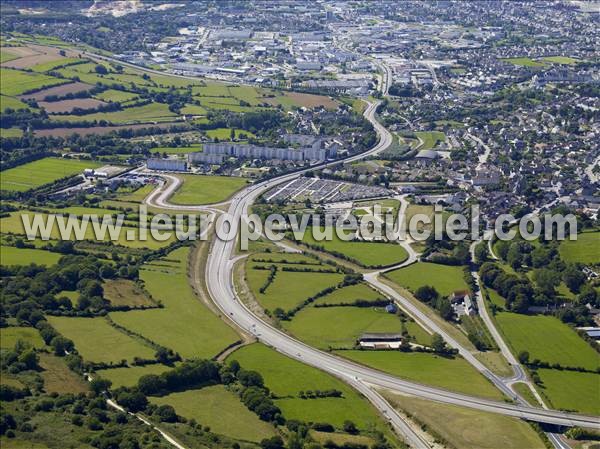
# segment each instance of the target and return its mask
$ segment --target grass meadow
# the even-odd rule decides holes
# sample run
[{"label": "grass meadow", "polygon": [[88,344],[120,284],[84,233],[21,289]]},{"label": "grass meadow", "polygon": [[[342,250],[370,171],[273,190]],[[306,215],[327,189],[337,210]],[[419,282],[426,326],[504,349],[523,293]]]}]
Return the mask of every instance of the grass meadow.
[{"label": "grass meadow", "polygon": [[313,233],[308,230],[303,237],[303,242],[312,245],[320,246],[326,252],[340,253],[364,267],[382,267],[400,263],[407,259],[408,255],[402,246],[395,243],[383,243],[356,241],[345,241],[339,238],[335,230],[332,231],[332,240],[323,240],[319,241],[315,240]]},{"label": "grass meadow", "polygon": [[55,86],[69,82],[66,80],[34,72],[28,72],[6,68],[0,68],[0,77],[1,85],[0,92],[2,95],[13,96],[20,95],[33,90],[38,90],[47,87]]},{"label": "grass meadow", "polygon": [[[12,128],[1,128],[0,131],[0,137],[3,138],[9,138],[22,137],[23,135],[23,130],[19,128],[14,127]],[[1,111],[5,108],[1,107],[0,106],[0,111]]]},{"label": "grass meadow", "polygon": [[401,333],[402,329],[401,321],[398,316],[385,312],[384,308],[376,310],[372,308],[346,307],[329,307],[325,308],[307,307],[295,315],[292,320],[283,322],[284,327],[290,332],[309,345],[323,349],[335,348],[333,349],[349,349],[354,347],[361,334],[365,332]]},{"label": "grass meadow", "polygon": [[[333,376],[289,358],[261,344],[253,344],[238,349],[228,357],[228,360],[237,360],[243,368],[260,371],[265,381],[265,385],[278,397],[283,399],[276,399],[275,403],[281,408],[286,419],[296,419],[306,422],[327,422],[341,429],[345,420],[352,420],[359,429],[365,429],[376,428],[380,430],[387,429],[377,413],[365,399],[344,383]],[[298,395],[299,391],[337,389],[343,393],[343,398],[300,399]]]},{"label": "grass meadow", "polygon": [[463,278],[463,271],[461,266],[453,266],[422,262],[418,262],[407,267],[392,271],[385,274],[392,281],[414,292],[421,286],[428,285],[435,287],[440,294],[446,296],[450,295],[453,291],[469,289]]},{"label": "grass meadow", "polygon": [[536,371],[544,385],[538,389],[549,403],[552,408],[577,411],[578,412],[596,415],[600,415],[600,401],[598,401],[600,394],[600,374],[594,373],[577,372],[552,369],[540,369]]},{"label": "grass meadow", "polygon": [[155,374],[157,375],[168,370],[172,369],[172,367],[160,364],[148,364],[150,365],[113,368],[95,371],[100,378],[111,380],[113,389],[123,386],[130,387],[137,385],[138,379],[142,376],[150,374]]},{"label": "grass meadow", "polygon": [[179,178],[183,181],[180,187],[170,199],[172,203],[182,205],[196,205],[216,203],[227,200],[232,195],[246,185],[246,180],[238,177],[215,176],[199,175],[179,175]]},{"label": "grass meadow", "polygon": [[357,284],[340,288],[329,294],[316,300],[314,304],[336,304],[351,303],[359,299],[361,300],[374,301],[384,298],[385,297],[364,283]]},{"label": "grass meadow", "polygon": [[577,64],[581,61],[575,58],[563,56],[549,56],[547,57],[543,57],[541,58],[543,61],[555,64],[568,65],[573,65]]},{"label": "grass meadow", "polygon": [[542,67],[545,65],[541,62],[539,62],[532,59],[528,57],[516,57],[512,58],[507,58],[501,59],[506,62],[511,63],[514,65],[528,67]]},{"label": "grass meadow", "polygon": [[559,247],[559,251],[562,259],[567,262],[575,262],[594,265],[600,264],[600,231],[594,231],[592,232],[584,232],[577,235],[577,240],[564,240]]},{"label": "grass meadow", "polygon": [[426,427],[431,429],[451,447],[462,448],[495,449],[545,449],[545,445],[533,429],[525,422],[518,419],[458,406],[431,402],[419,398],[390,393],[383,394],[395,408],[410,414]]},{"label": "grass meadow", "polygon": [[[128,228],[123,226],[117,240],[112,243],[128,248],[156,250],[168,245],[177,239],[174,232],[167,241],[160,241],[153,238],[149,231],[146,240],[140,240],[138,234],[138,228]],[[31,211],[17,211],[11,213],[6,217],[0,218],[0,229],[2,233],[9,233],[26,236],[27,234],[23,222],[22,215],[28,215],[30,223],[33,222],[33,218],[36,213]],[[84,240],[96,242],[97,240],[91,219],[85,231]],[[56,240],[60,240],[60,230],[55,220],[55,225],[51,227],[50,238]],[[107,231],[102,241],[107,241],[111,238]],[[128,240],[127,235],[131,230],[132,234],[132,240]],[[44,216],[44,221],[47,220],[47,214],[39,214]],[[74,232],[70,237],[75,238]]]},{"label": "grass meadow", "polygon": [[583,367],[590,370],[596,370],[600,365],[600,355],[573,330],[568,326],[555,317],[542,315],[532,316],[506,312],[500,312],[495,315],[496,321],[515,354],[525,351],[529,352],[531,360],[537,359],[552,364],[558,363],[563,366],[578,367]]},{"label": "grass meadow", "polygon": [[[270,272],[269,270],[260,270],[252,268],[256,263],[249,261],[246,266],[246,280],[256,299],[264,308],[272,311],[277,308],[281,308],[284,310],[290,310],[309,297],[329,287],[339,284],[343,279],[343,275],[336,273],[294,272],[286,272],[279,269],[276,274],[274,281],[268,286],[264,293],[260,293],[261,286],[264,286]],[[271,264],[264,264],[268,266]]]},{"label": "grass meadow", "polygon": [[39,353],[40,360],[39,364],[42,369],[40,373],[44,381],[44,391],[48,393],[70,394],[85,393],[89,391],[89,383],[80,375],[69,369],[64,359],[47,353]]},{"label": "grass meadow", "polygon": [[179,116],[170,111],[167,104],[161,103],[151,103],[145,105],[126,108],[120,111],[110,112],[99,112],[83,115],[57,115],[51,116],[53,121],[62,122],[99,121],[104,120],[116,125],[142,123],[166,122],[173,121]]},{"label": "grass meadow", "polygon": [[192,144],[188,146],[178,147],[158,147],[150,149],[150,153],[157,153],[161,154],[165,153],[170,155],[173,154],[185,154],[193,152],[201,152],[203,149],[203,144],[199,143],[197,144]]},{"label": "grass meadow", "polygon": [[103,283],[104,297],[110,302],[112,306],[128,306],[133,307],[146,306],[150,306],[154,304],[134,281],[123,279],[115,279],[113,280],[108,280]]},{"label": "grass meadow", "polygon": [[18,340],[21,340],[32,345],[35,348],[41,348],[45,346],[45,344],[36,328],[30,327],[2,327],[0,330],[0,348],[5,349],[12,349]]},{"label": "grass meadow", "polygon": [[26,248],[18,248],[11,246],[3,246],[0,247],[0,265],[4,266],[19,265],[28,265],[32,263],[40,265],[50,266],[56,264],[62,255],[61,254],[43,250]]},{"label": "grass meadow", "polygon": [[161,397],[150,397],[150,402],[159,405],[168,404],[174,407],[177,414],[189,419],[193,419],[205,426],[209,426],[213,432],[246,441],[257,442],[275,435],[275,429],[269,423],[260,420],[258,416],[247,408],[236,394],[228,390],[222,385],[216,385],[174,393]]},{"label": "grass meadow", "polygon": [[495,399],[503,399],[502,393],[493,386],[489,381],[473,368],[470,364],[460,357],[450,358],[428,353],[421,353],[417,352],[405,353],[398,351],[376,351],[355,350],[351,351],[337,351],[337,354],[363,364],[411,381],[434,386],[462,393]]},{"label": "grass meadow", "polygon": [[109,313],[111,318],[120,325],[179,353],[183,358],[212,358],[229,345],[237,341],[238,337],[234,330],[221,320],[195,296],[187,278],[186,265],[189,248],[182,247],[168,254],[164,259],[143,265],[140,271],[140,278],[144,281],[146,289],[155,300],[161,301],[165,308],[157,309]]},{"label": "grass meadow", "polygon": [[[37,110],[33,108],[26,103],[14,97],[4,95],[0,95],[0,111],[4,111],[4,110],[9,108],[15,110],[25,109],[32,110]],[[3,136],[7,129],[2,129]],[[9,135],[5,137],[10,137]]]},{"label": "grass meadow", "polygon": [[132,361],[134,357],[153,358],[155,350],[111,326],[104,317],[90,318],[49,316],[47,318],[51,325],[61,334],[75,343],[75,347],[84,360],[92,362],[118,363],[122,360]]},{"label": "grass meadow", "polygon": [[101,164],[93,161],[59,158],[45,158],[3,171],[0,183],[0,190],[18,191],[20,192],[39,187],[65,177],[82,173],[85,168],[98,168]]},{"label": "grass meadow", "polygon": [[415,135],[423,141],[423,145],[418,150],[426,150],[431,149],[435,147],[440,143],[445,141],[446,137],[444,133],[440,131],[424,131],[420,132],[415,132]]}]

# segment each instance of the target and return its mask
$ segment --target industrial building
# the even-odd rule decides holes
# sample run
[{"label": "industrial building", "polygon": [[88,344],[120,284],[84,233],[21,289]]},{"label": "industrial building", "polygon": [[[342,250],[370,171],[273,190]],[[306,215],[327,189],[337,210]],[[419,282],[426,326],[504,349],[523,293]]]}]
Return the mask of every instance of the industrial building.
[{"label": "industrial building", "polygon": [[389,333],[365,333],[361,335],[358,341],[360,347],[368,349],[399,349],[402,343],[403,338],[403,334]]},{"label": "industrial building", "polygon": [[146,164],[148,169],[156,170],[171,171],[187,171],[187,162],[183,160],[177,159],[167,159],[153,158],[151,159],[147,159]]},{"label": "industrial building", "polygon": [[322,161],[336,156],[337,152],[336,147],[324,148],[322,139],[316,138],[309,136],[290,135],[287,142],[297,144],[306,144],[311,145],[298,148],[290,147],[286,148],[268,147],[245,144],[231,143],[210,143],[204,144],[204,148],[202,152],[190,153],[187,160],[192,163],[220,164],[228,157],[290,161]]}]

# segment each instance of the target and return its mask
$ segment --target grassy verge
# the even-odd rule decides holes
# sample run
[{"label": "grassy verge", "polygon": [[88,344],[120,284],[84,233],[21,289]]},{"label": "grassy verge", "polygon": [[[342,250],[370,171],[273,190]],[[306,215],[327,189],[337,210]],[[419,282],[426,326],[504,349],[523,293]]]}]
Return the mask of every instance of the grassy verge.
[{"label": "grassy verge", "polygon": [[453,405],[439,404],[416,398],[389,393],[384,393],[385,396],[395,408],[405,411],[426,429],[433,429],[439,438],[445,441],[448,446],[460,449],[478,448],[483,449],[524,449],[545,449],[545,445],[533,429],[523,421],[491,413],[487,413]]},{"label": "grassy verge", "polygon": [[467,394],[501,400],[504,395],[462,358],[448,358],[429,353],[405,353],[397,351],[377,351],[355,350],[353,351],[338,351],[337,354],[373,368],[413,381]]}]

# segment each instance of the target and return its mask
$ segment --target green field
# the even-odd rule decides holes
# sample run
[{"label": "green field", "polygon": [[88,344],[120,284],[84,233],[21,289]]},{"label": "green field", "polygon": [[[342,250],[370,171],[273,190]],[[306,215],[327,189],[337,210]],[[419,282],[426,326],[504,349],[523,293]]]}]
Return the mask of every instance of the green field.
[{"label": "green field", "polygon": [[42,369],[40,373],[44,381],[44,391],[48,393],[70,394],[87,393],[89,390],[89,383],[80,375],[70,369],[65,362],[64,358],[46,353],[39,353],[40,360],[39,364]]},{"label": "green field", "polygon": [[75,347],[84,360],[92,362],[119,362],[123,360],[132,361],[134,357],[153,358],[155,351],[150,347],[143,344],[139,341],[116,329],[103,317],[89,318],[48,316],[47,318],[51,325],[61,334],[75,343]]},{"label": "green field", "polygon": [[50,449],[45,444],[33,442],[28,440],[21,440],[12,438],[8,438],[2,437],[0,440],[0,446],[3,449]]},{"label": "green field", "polygon": [[79,63],[83,60],[79,58],[63,58],[58,60],[37,64],[29,68],[35,72],[47,72],[53,70],[62,66],[66,66],[77,63]]},{"label": "green field", "polygon": [[551,56],[549,57],[542,57],[541,59],[546,62],[558,64],[571,65],[577,64],[581,61],[575,58],[563,56]]},{"label": "green field", "polygon": [[142,335],[159,344],[175,351],[185,358],[199,357],[204,358],[211,358],[238,339],[236,332],[221,320],[194,295],[186,274],[186,265],[189,248],[183,247],[168,254],[165,259],[144,265],[140,271],[140,278],[144,281],[146,289],[154,299],[162,302],[165,308],[157,309],[110,313],[111,318],[120,325]]},{"label": "green field", "polygon": [[19,265],[27,265],[32,263],[49,266],[56,264],[62,255],[60,254],[42,250],[26,248],[19,248],[1,245],[0,248],[0,265],[4,266]]},{"label": "green field", "polygon": [[309,430],[309,434],[313,440],[323,446],[328,442],[332,442],[339,446],[342,446],[347,443],[352,443],[366,446],[367,447],[372,447],[375,442],[373,438],[363,435],[352,435],[344,433],[334,432],[325,432],[313,430]]},{"label": "green field", "polygon": [[[20,110],[21,109],[36,110],[33,108],[26,103],[16,98],[4,95],[0,95],[0,111],[4,111],[6,109]],[[3,128],[3,136],[5,131]],[[10,137],[9,135],[5,137]]]},{"label": "green field", "polygon": [[[276,404],[281,408],[286,419],[296,419],[306,422],[328,422],[340,429],[345,420],[351,420],[361,429],[368,429],[372,427],[383,429],[385,426],[377,413],[365,399],[344,383],[336,378],[317,369],[313,368],[291,359],[261,344],[253,344],[239,349],[229,356],[227,360],[237,360],[243,368],[260,371],[265,381],[265,385],[278,397],[284,398],[275,400]],[[299,391],[337,389],[343,393],[343,398],[300,399],[298,395]]]},{"label": "green field", "polygon": [[542,388],[538,388],[550,403],[551,408],[573,410],[584,413],[596,415],[600,415],[600,402],[598,399],[600,396],[600,375],[595,373],[585,373],[547,369],[539,369],[537,371],[543,383]]},{"label": "green field", "polygon": [[[9,138],[22,137],[23,135],[23,130],[19,128],[11,127],[13,128],[1,128],[0,131],[0,137],[3,138]],[[4,108],[0,107],[0,111],[4,110]],[[8,97],[1,97],[4,98],[10,98]]]},{"label": "green field", "polygon": [[[213,139],[217,138],[221,141],[230,140],[231,136],[231,128],[217,128],[215,129],[207,130],[206,133],[207,137]],[[238,129],[234,129],[235,139],[240,139],[245,136],[246,137],[255,137],[253,133],[244,130]]]},{"label": "green field", "polygon": [[118,198],[119,201],[130,202],[142,202],[146,197],[150,193],[157,187],[152,184],[147,184],[130,193],[120,194]]},{"label": "green field", "polygon": [[264,293],[260,293],[260,289],[265,283],[269,275],[269,270],[259,270],[251,268],[256,264],[252,262],[248,262],[246,269],[246,280],[256,299],[264,308],[272,311],[278,307],[284,310],[290,310],[309,297],[312,296],[328,287],[335,286],[343,280],[343,275],[336,273],[321,273],[285,272],[280,269],[277,273],[274,280],[268,287]]},{"label": "green field", "polygon": [[408,258],[408,254],[403,247],[395,243],[380,243],[356,241],[345,241],[339,238],[335,229],[333,229],[331,241],[324,239],[320,241],[316,241],[310,228],[308,228],[303,237],[303,242],[321,247],[327,252],[340,253],[361,265],[367,267],[382,267],[401,263]]},{"label": "green field", "polygon": [[81,206],[70,206],[62,208],[54,207],[44,207],[44,210],[50,213],[61,214],[74,214],[80,216],[86,214],[111,215],[119,213],[119,211],[102,208]]},{"label": "green field", "polygon": [[559,247],[559,251],[562,259],[567,262],[576,262],[595,265],[600,264],[600,231],[594,232],[584,232],[577,235],[577,240],[564,240]]},{"label": "green field", "polygon": [[104,294],[104,298],[111,302],[111,306],[128,306],[133,307],[146,306],[150,306],[154,304],[141,288],[133,281],[125,279],[115,279],[113,280],[106,280],[103,284]]},{"label": "green field", "polygon": [[19,58],[19,56],[12,53],[8,50],[4,49],[0,49],[0,63],[2,63],[17,59]]},{"label": "green field", "polygon": [[504,298],[496,291],[492,289],[484,289],[484,296],[485,298],[485,294],[489,295],[489,299],[491,303],[495,305],[499,311],[505,310],[506,302],[505,298]]},{"label": "green field", "polygon": [[544,65],[543,63],[539,62],[527,57],[518,57],[514,58],[506,58],[502,59],[502,60],[513,64],[518,66],[533,67],[543,67]]},{"label": "green field", "polygon": [[227,200],[231,196],[246,185],[246,180],[241,178],[234,177],[218,176],[192,175],[178,175],[183,182],[180,187],[171,198],[171,202],[175,204],[186,205],[195,205],[210,204]]},{"label": "green field", "polygon": [[160,374],[173,368],[160,364],[149,364],[151,365],[139,366],[135,366],[114,368],[96,371],[96,374],[100,377],[111,381],[113,389],[123,386],[132,387],[137,385],[137,382],[140,377],[149,374]]},{"label": "green field", "polygon": [[340,288],[329,294],[316,300],[314,304],[338,304],[351,303],[359,299],[364,300],[373,301],[384,298],[383,296],[366,284],[362,283]]},{"label": "green field", "polygon": [[448,442],[447,446],[459,449],[545,449],[546,447],[534,430],[525,422],[518,419],[458,406],[438,403],[392,393],[384,393],[384,395],[396,409],[402,410],[413,416],[428,429],[432,429],[439,437]]},{"label": "green field", "polygon": [[502,332],[516,355],[522,351],[528,351],[530,355],[530,360],[538,359],[551,364],[558,363],[563,366],[582,367],[595,371],[600,365],[600,355],[573,330],[568,326],[555,317],[539,315],[531,316],[507,312],[500,312],[495,315],[496,320]]},{"label": "green field", "polygon": [[58,158],[45,158],[3,171],[0,182],[0,190],[6,190],[22,192],[44,185],[65,177],[82,173],[85,168],[95,168],[102,165],[96,162],[72,159]]},{"label": "green field", "polygon": [[178,414],[188,419],[193,419],[205,426],[209,426],[212,432],[247,441],[257,442],[275,435],[275,429],[269,424],[261,420],[241,402],[238,396],[221,385],[216,385],[203,388],[174,393],[161,397],[150,397],[151,402],[158,405],[168,404],[173,406]]},{"label": "green field", "polygon": [[[176,239],[174,232],[166,241],[160,241],[153,238],[149,231],[146,240],[140,240],[137,232],[137,228],[129,228],[123,227],[120,232],[117,240],[112,243],[130,248],[134,248],[155,250],[168,245]],[[31,211],[18,211],[12,212],[6,217],[0,218],[0,228],[1,232],[22,235],[27,235],[26,230],[23,224],[23,215],[29,216],[29,222],[33,223],[35,213]],[[85,240],[97,241],[92,222],[90,221],[83,236]],[[61,239],[59,225],[54,224],[51,229],[49,237],[54,240]],[[110,235],[107,231],[102,241],[110,241]],[[129,231],[133,232],[132,240],[127,240],[127,235]],[[49,215],[40,213],[45,223]],[[75,239],[75,233],[73,232],[70,237]],[[60,222],[57,217],[54,223]],[[68,217],[64,217],[65,223]],[[82,220],[76,219],[80,222]]]},{"label": "green field", "polygon": [[420,287],[426,285],[434,286],[441,295],[446,296],[457,290],[466,290],[468,287],[463,278],[463,271],[461,266],[453,266],[422,262],[418,262],[407,267],[392,271],[384,275],[389,279],[401,286],[405,287],[414,292]]},{"label": "green field", "polygon": [[201,106],[193,104],[189,104],[181,108],[181,113],[187,115],[198,115],[203,116],[207,114],[207,110]]},{"label": "green field", "polygon": [[400,333],[402,330],[400,318],[394,314],[387,313],[384,309],[376,310],[372,308],[344,307],[331,307],[323,308],[307,307],[295,315],[292,320],[283,322],[285,328],[300,339],[312,346],[324,349],[349,349],[354,347],[361,334],[365,332],[379,332]]},{"label": "green field", "polygon": [[114,102],[123,103],[138,98],[138,94],[124,91],[120,90],[109,89],[100,93],[95,95],[95,98],[107,102]]},{"label": "green field", "polygon": [[423,131],[421,132],[415,132],[415,135],[423,141],[423,145],[419,147],[419,150],[426,150],[431,149],[435,147],[440,143],[444,142],[446,138],[445,133],[438,131]]},{"label": "green field", "polygon": [[188,146],[176,147],[158,147],[150,149],[150,153],[158,153],[163,154],[161,153],[172,154],[185,154],[193,152],[200,152],[204,149],[202,144],[192,144]]},{"label": "green field", "polygon": [[151,103],[145,105],[126,108],[120,111],[112,112],[99,112],[83,115],[57,115],[51,116],[52,120],[60,122],[98,121],[103,120],[117,125],[122,124],[149,123],[175,121],[179,116],[169,110],[168,105],[161,103]]},{"label": "green field", "polygon": [[472,395],[497,399],[502,399],[503,395],[484,377],[462,358],[448,358],[429,353],[405,353],[398,351],[380,351],[355,350],[351,351],[338,351],[337,354],[363,364],[411,381],[443,388],[449,390]]},{"label": "green field", "polygon": [[13,96],[23,94],[29,91],[35,90],[67,83],[68,80],[61,79],[46,75],[33,72],[27,72],[6,68],[0,68],[0,80],[1,84],[0,93],[3,95]]},{"label": "green field", "polygon": [[17,340],[22,340],[30,344],[36,348],[41,348],[45,345],[37,329],[30,327],[4,327],[0,329],[0,348],[6,348],[13,349]]}]

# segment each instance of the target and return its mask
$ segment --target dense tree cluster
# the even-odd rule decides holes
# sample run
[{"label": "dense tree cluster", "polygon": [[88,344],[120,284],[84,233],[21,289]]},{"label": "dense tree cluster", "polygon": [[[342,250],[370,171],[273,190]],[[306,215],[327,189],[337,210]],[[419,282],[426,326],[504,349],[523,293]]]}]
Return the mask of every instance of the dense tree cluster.
[{"label": "dense tree cluster", "polygon": [[[172,446],[161,438],[158,432],[133,417],[126,414],[109,408],[104,398],[91,394],[54,394],[37,396],[24,399],[25,403],[23,407],[0,408],[0,434],[8,438],[13,438],[18,434],[20,439],[26,439],[28,434],[37,430],[38,426],[44,426],[47,420],[64,422],[63,429],[68,429],[61,439],[65,447],[75,447],[85,444],[100,449],[138,449],[142,447],[152,447],[158,449],[166,449]],[[160,411],[167,416],[165,410]],[[78,439],[85,438],[85,441]],[[75,434],[74,429],[78,429]]]},{"label": "dense tree cluster", "polygon": [[449,299],[439,294],[439,292],[432,286],[425,285],[418,288],[414,294],[416,298],[437,310],[444,319],[451,320],[454,318],[454,312],[450,303]]},{"label": "dense tree cluster", "polygon": [[497,265],[490,262],[486,262],[480,267],[479,274],[484,285],[497,291],[506,299],[506,305],[507,309],[519,312],[526,312],[532,301],[534,290],[530,281],[526,278],[505,272],[502,268]]},{"label": "dense tree cluster", "polygon": [[[43,319],[43,313],[87,316],[105,312],[109,304],[103,297],[102,280],[120,277],[135,279],[138,275],[137,265],[129,265],[126,260],[115,264],[109,261],[104,261],[90,255],[64,255],[55,266],[47,267],[31,264],[27,266],[0,267],[1,273],[6,280],[1,289],[2,294],[0,311],[2,319],[9,317],[15,317],[19,323],[34,326]],[[75,304],[68,298],[59,293],[65,290],[78,290],[79,297]]]}]

